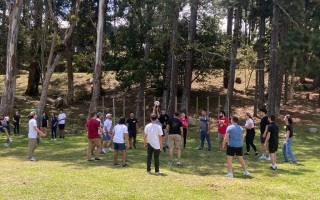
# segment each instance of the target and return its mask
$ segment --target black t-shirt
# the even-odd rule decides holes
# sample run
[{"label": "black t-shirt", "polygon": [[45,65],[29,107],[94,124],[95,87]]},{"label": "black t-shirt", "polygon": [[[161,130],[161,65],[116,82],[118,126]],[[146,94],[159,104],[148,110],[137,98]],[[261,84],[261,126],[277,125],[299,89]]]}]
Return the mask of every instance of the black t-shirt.
[{"label": "black t-shirt", "polygon": [[261,136],[263,134],[266,128],[266,126],[270,124],[268,118],[268,116],[264,116],[261,120],[260,125],[260,130]]},{"label": "black t-shirt", "polygon": [[169,135],[174,134],[181,134],[180,128],[181,128],[183,124],[182,123],[179,119],[175,118],[171,118],[168,122],[169,128]]},{"label": "black t-shirt", "polygon": [[128,118],[126,123],[128,124],[128,131],[135,132],[136,130],[136,125],[138,122],[136,118]]},{"label": "black t-shirt", "polygon": [[293,135],[293,130],[291,125],[286,125],[286,132],[290,131],[289,132],[289,137],[290,139]]},{"label": "black t-shirt", "polygon": [[14,124],[19,124],[21,116],[20,118],[20,115],[14,115],[13,118],[14,122],[15,120]]},{"label": "black t-shirt", "polygon": [[278,144],[278,134],[279,130],[278,127],[275,122],[271,122],[269,126],[268,127],[268,132],[270,132],[270,136],[269,143],[272,144]]},{"label": "black t-shirt", "polygon": [[46,117],[42,117],[42,127],[47,127],[48,126],[47,121],[48,123],[48,118]]},{"label": "black t-shirt", "polygon": [[161,114],[159,117],[159,121],[162,125],[162,128],[165,129],[167,125],[169,118],[170,117],[166,114]]}]

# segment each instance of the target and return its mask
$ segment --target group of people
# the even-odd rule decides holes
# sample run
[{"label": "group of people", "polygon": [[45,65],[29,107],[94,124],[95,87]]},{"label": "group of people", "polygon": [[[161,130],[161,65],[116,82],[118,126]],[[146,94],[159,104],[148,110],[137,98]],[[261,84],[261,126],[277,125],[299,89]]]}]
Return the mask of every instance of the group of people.
[{"label": "group of people", "polygon": [[6,141],[4,145],[4,147],[9,147],[9,144],[13,141],[11,137],[11,129],[13,126],[14,135],[18,135],[19,134],[20,126],[20,121],[21,115],[20,117],[18,110],[13,117],[13,124],[10,123],[10,118],[11,117],[7,116],[0,115],[0,132],[5,133],[6,135]]}]

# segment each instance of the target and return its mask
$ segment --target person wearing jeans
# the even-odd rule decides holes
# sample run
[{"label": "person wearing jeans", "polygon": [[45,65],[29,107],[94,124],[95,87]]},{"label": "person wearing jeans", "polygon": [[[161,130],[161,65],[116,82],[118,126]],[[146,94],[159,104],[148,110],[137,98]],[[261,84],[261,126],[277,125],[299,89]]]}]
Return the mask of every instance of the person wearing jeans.
[{"label": "person wearing jeans", "polygon": [[245,116],[246,122],[245,126],[246,132],[246,146],[247,152],[243,155],[249,155],[250,150],[250,146],[252,147],[255,152],[255,156],[257,156],[260,154],[257,151],[257,149],[254,143],[255,131],[254,126],[254,122],[250,114],[251,113],[246,113]]},{"label": "person wearing jeans", "polygon": [[292,148],[291,150],[292,144],[293,131],[292,126],[292,120],[291,116],[287,115],[286,115],[284,119],[284,120],[286,124],[285,129],[285,139],[283,144],[282,153],[283,151],[284,161],[287,162],[288,162],[288,155],[289,155],[293,164],[297,164],[294,154],[292,152]]},{"label": "person wearing jeans", "polygon": [[147,173],[151,175],[151,167],[152,155],[154,156],[155,174],[160,176],[161,172],[159,170],[160,163],[159,162],[160,153],[162,148],[162,138],[163,132],[161,127],[157,123],[157,115],[153,113],[150,117],[152,122],[145,126],[144,143],[144,147],[147,148]]},{"label": "person wearing jeans", "polygon": [[203,150],[204,146],[204,142],[206,138],[208,145],[208,151],[211,151],[211,142],[209,134],[210,132],[210,119],[205,109],[202,109],[200,119],[200,126],[201,142],[200,146],[198,150]]},{"label": "person wearing jeans", "polygon": [[50,140],[56,141],[56,135],[58,120],[55,114],[56,113],[51,113],[51,133],[52,139]]}]

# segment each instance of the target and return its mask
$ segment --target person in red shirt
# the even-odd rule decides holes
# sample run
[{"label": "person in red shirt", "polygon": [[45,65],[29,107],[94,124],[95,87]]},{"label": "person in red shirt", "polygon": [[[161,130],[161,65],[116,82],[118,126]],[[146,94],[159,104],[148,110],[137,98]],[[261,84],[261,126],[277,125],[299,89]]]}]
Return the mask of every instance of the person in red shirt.
[{"label": "person in red shirt", "polygon": [[219,146],[219,151],[222,151],[222,143],[224,139],[226,132],[227,126],[228,128],[228,122],[229,124],[228,118],[225,117],[225,113],[224,111],[220,111],[219,114],[219,118],[217,119],[218,131],[218,135],[217,139]]},{"label": "person in red shirt", "polygon": [[87,161],[93,161],[91,158],[92,153],[96,147],[98,147],[97,148],[94,154],[95,158],[94,159],[94,161],[102,160],[98,157],[101,151],[101,138],[98,131],[103,132],[103,130],[100,125],[99,121],[96,120],[97,116],[96,112],[92,112],[91,115],[91,119],[86,121],[86,126],[88,137]]},{"label": "person in red shirt", "polygon": [[184,112],[183,113],[182,111],[180,120],[182,124],[183,131],[184,147],[185,149],[186,143],[187,130],[189,121],[188,118]]}]

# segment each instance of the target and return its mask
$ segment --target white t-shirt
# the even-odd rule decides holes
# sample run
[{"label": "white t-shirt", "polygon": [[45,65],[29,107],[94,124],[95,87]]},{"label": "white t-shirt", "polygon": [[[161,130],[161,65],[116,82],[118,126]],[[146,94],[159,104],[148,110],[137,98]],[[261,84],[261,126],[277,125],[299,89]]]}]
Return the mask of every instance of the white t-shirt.
[{"label": "white t-shirt", "polygon": [[37,127],[37,123],[35,119],[31,118],[33,119],[30,119],[28,123],[29,127],[28,138],[32,138],[34,139],[38,137],[37,131],[36,131],[34,127]]},{"label": "white t-shirt", "polygon": [[59,124],[65,124],[66,114],[64,113],[60,113],[58,116]]},{"label": "white t-shirt", "polygon": [[114,128],[114,133],[113,142],[116,143],[125,143],[124,140],[124,135],[127,134],[128,134],[128,129],[126,125],[122,124],[117,124]]},{"label": "white t-shirt", "polygon": [[254,121],[250,118],[247,120],[246,121],[245,126],[248,127],[249,127],[249,126],[251,123],[253,128],[254,125]]},{"label": "white t-shirt", "polygon": [[108,119],[107,118],[104,122],[104,126],[103,129],[108,131],[109,134],[112,126],[112,120]]},{"label": "white t-shirt", "polygon": [[[101,128],[103,128],[102,122],[101,122],[100,118],[96,118],[96,119],[99,123]],[[100,132],[100,130],[98,130],[98,134],[100,134],[100,135],[104,133]]]},{"label": "white t-shirt", "polygon": [[164,135],[163,134],[162,127],[157,124],[149,123],[145,128],[145,135],[147,135],[147,142],[155,149],[160,149],[159,135],[160,136]]}]

